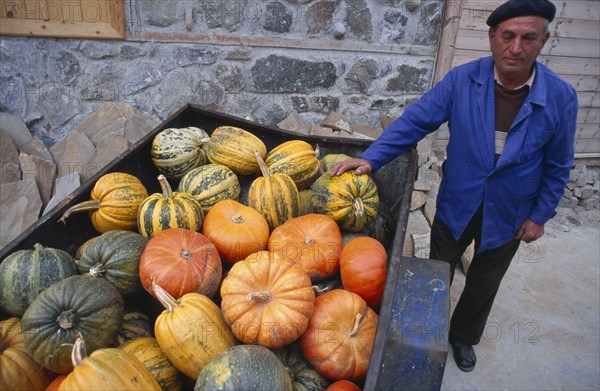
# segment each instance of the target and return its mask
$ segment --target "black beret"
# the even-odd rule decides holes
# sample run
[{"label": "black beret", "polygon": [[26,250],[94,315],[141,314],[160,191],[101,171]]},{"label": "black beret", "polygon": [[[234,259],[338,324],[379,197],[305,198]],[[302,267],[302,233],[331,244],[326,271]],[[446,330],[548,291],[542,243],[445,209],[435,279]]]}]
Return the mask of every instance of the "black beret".
[{"label": "black beret", "polygon": [[493,27],[497,26],[500,22],[514,17],[523,16],[541,16],[551,22],[554,18],[556,12],[556,8],[554,4],[547,0],[509,0],[500,6],[490,14],[486,22],[488,26]]}]

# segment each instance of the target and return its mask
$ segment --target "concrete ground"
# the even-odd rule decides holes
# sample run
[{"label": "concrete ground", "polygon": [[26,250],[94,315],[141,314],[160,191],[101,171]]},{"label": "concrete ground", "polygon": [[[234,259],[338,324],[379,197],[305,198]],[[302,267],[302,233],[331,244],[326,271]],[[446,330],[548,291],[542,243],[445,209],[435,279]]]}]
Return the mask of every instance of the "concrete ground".
[{"label": "concrete ground", "polygon": [[[560,209],[558,215],[546,224],[544,237],[530,245],[522,245],[512,263],[500,288],[481,343],[475,347],[478,361],[474,370],[469,373],[462,372],[455,364],[450,346],[442,390],[600,390],[600,214],[597,210],[591,211]],[[457,270],[451,290],[451,302],[453,308],[464,284],[464,276]]]}]

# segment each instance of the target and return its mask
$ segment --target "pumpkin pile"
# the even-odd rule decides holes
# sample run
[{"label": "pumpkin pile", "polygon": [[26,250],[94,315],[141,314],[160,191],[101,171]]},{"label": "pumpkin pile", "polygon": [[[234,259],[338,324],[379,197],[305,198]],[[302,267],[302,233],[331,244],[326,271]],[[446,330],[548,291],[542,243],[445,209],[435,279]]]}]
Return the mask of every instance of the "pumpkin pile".
[{"label": "pumpkin pile", "polygon": [[244,389],[318,390],[333,389],[341,384],[360,385],[368,370],[386,278],[387,256],[385,248],[391,241],[390,212],[379,199],[373,178],[350,171],[332,178],[327,169],[347,155],[319,155],[319,151],[303,140],[289,140],[268,151],[262,140],[239,127],[221,126],[209,133],[197,127],[167,128],[156,135],[150,150],[161,192],[149,194],[141,180],[127,173],[111,172],[96,181],[90,200],[69,209],[59,220],[67,225],[70,214],[86,211],[99,234],[82,244],[74,254],[36,244],[33,249],[14,252],[0,263],[0,308],[13,317],[0,323],[1,389],[34,389],[85,390],[90,388],[180,390]]}]

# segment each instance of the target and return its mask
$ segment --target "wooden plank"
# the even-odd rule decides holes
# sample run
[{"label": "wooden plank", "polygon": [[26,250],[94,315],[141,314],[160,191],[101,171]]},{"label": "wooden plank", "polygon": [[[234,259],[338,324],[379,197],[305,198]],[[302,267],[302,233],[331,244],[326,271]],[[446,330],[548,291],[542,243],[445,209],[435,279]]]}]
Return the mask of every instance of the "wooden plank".
[{"label": "wooden plank", "polygon": [[596,123],[595,124],[589,123],[585,124],[577,123],[576,137],[577,139],[590,138],[600,138],[600,125]]},{"label": "wooden plank", "polygon": [[[595,93],[600,90],[600,75],[560,75],[568,82],[580,93],[592,92]],[[596,101],[600,97],[596,96]]]},{"label": "wooden plank", "polygon": [[435,83],[442,79],[445,74],[450,67],[452,62],[454,50],[454,44],[458,30],[460,21],[463,0],[455,0],[447,2],[444,14],[444,20],[442,34],[440,40],[438,53],[436,59],[435,71],[433,81]]},{"label": "wooden plank", "polygon": [[575,144],[575,153],[600,153],[600,138],[592,138],[590,139],[576,139]]},{"label": "wooden plank", "polygon": [[[556,18],[571,18],[575,19],[600,21],[600,3],[596,0],[564,0],[560,1],[554,0],[553,2],[557,9]],[[466,9],[471,13],[482,10],[486,17],[499,5],[503,3],[503,1],[476,0],[465,0],[463,6]]]},{"label": "wooden plank", "polygon": [[[541,56],[537,59],[542,63],[547,66],[559,75],[578,75],[595,76],[599,74],[600,70],[600,58],[580,58],[572,57],[550,56]],[[476,51],[461,49],[456,49],[453,62],[453,66],[460,65],[479,57],[489,55],[489,51]]]},{"label": "wooden plank", "polygon": [[577,119],[577,123],[593,124],[600,125],[600,110],[593,108],[579,108]]},{"label": "wooden plank", "polygon": [[600,92],[583,92],[577,91],[578,103],[580,108],[596,108],[596,109],[600,108]]},{"label": "wooden plank", "polygon": [[[125,38],[124,0],[27,0],[23,1],[0,1],[1,10],[0,17],[0,33],[4,35],[85,38],[120,39]],[[16,11],[11,11],[12,7]]]},{"label": "wooden plank", "polygon": [[[541,54],[544,55],[552,55],[568,57],[577,57],[596,58],[600,57],[600,42],[596,40],[552,37],[551,37],[546,44]],[[455,42],[455,48],[459,49],[483,51],[489,50],[489,40],[487,35],[482,35],[481,32],[470,30],[460,30]]]}]

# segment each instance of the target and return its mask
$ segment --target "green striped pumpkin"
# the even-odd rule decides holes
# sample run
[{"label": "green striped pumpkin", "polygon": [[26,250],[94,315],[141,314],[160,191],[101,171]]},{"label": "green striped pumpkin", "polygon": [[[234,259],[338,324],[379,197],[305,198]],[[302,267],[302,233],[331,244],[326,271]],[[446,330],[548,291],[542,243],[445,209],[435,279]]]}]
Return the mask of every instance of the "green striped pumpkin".
[{"label": "green striped pumpkin", "polygon": [[263,176],[255,179],[251,185],[248,194],[248,205],[261,213],[265,218],[271,230],[279,226],[289,219],[299,215],[299,194],[296,185],[290,176],[281,173],[271,174],[257,151],[256,158],[261,170]]},{"label": "green striped pumpkin", "polygon": [[153,324],[148,316],[143,313],[136,311],[130,311],[123,314],[122,325],[118,336],[117,337],[117,342],[119,345],[123,343],[137,338],[152,337],[153,335]]},{"label": "green striped pumpkin", "polygon": [[163,175],[159,175],[158,179],[163,193],[155,193],[146,198],[140,205],[138,212],[137,224],[139,232],[147,238],[152,238],[156,233],[169,228],[184,228],[199,232],[202,226],[204,216],[201,205],[191,194],[180,192],[173,192],[170,185],[167,180]]},{"label": "green striped pumpkin", "polygon": [[289,175],[294,181],[298,189],[303,189],[308,187],[318,177],[320,164],[318,157],[318,150],[314,150],[311,145],[304,141],[300,140],[290,140],[279,145],[269,152],[265,158],[265,162],[269,170],[272,174],[281,173]]},{"label": "green striped pumpkin", "polygon": [[187,173],[181,180],[177,191],[192,194],[195,198],[202,205],[203,213],[206,214],[211,207],[219,201],[226,199],[239,200],[241,189],[239,180],[236,174],[225,165],[211,163],[206,165],[196,168]]},{"label": "green striped pumpkin", "polygon": [[130,354],[143,364],[148,371],[160,385],[163,391],[178,391],[183,387],[178,375],[178,371],[161,349],[156,339],[151,337],[138,338],[128,341],[118,347]]},{"label": "green striped pumpkin", "polygon": [[328,154],[320,158],[320,169],[319,171],[321,175],[330,170],[333,166],[335,164],[339,162],[347,160],[351,158],[350,156],[343,154]]},{"label": "green striped pumpkin", "polygon": [[372,178],[365,174],[358,176],[353,169],[332,177],[327,171],[311,185],[313,212],[330,215],[338,224],[341,230],[357,232],[366,228],[377,214],[379,199],[376,185]]},{"label": "green striped pumpkin", "polygon": [[255,157],[255,152],[259,153],[263,160],[266,155],[266,146],[259,138],[248,132],[240,128],[229,126],[222,126],[215,129],[211,135],[207,145],[207,155],[210,162],[224,165],[228,167],[237,174],[246,175],[257,173],[260,170]]},{"label": "green striped pumpkin", "polygon": [[151,158],[159,173],[171,179],[178,179],[193,168],[206,164],[207,160],[204,144],[208,141],[208,134],[202,129],[195,127],[186,127],[184,128],[167,128],[158,133],[153,140],[151,150]]},{"label": "green striped pumpkin", "polygon": [[138,233],[124,230],[112,230],[88,240],[79,247],[75,256],[80,275],[88,273],[92,276],[106,278],[125,297],[144,291],[139,276],[139,263],[141,255],[149,240]]},{"label": "green striped pumpkin", "polygon": [[72,256],[63,250],[51,248],[45,248],[37,242],[32,250],[20,250],[8,255],[0,265],[0,308],[10,314],[20,317],[39,293],[54,283],[77,273],[77,267]]}]

